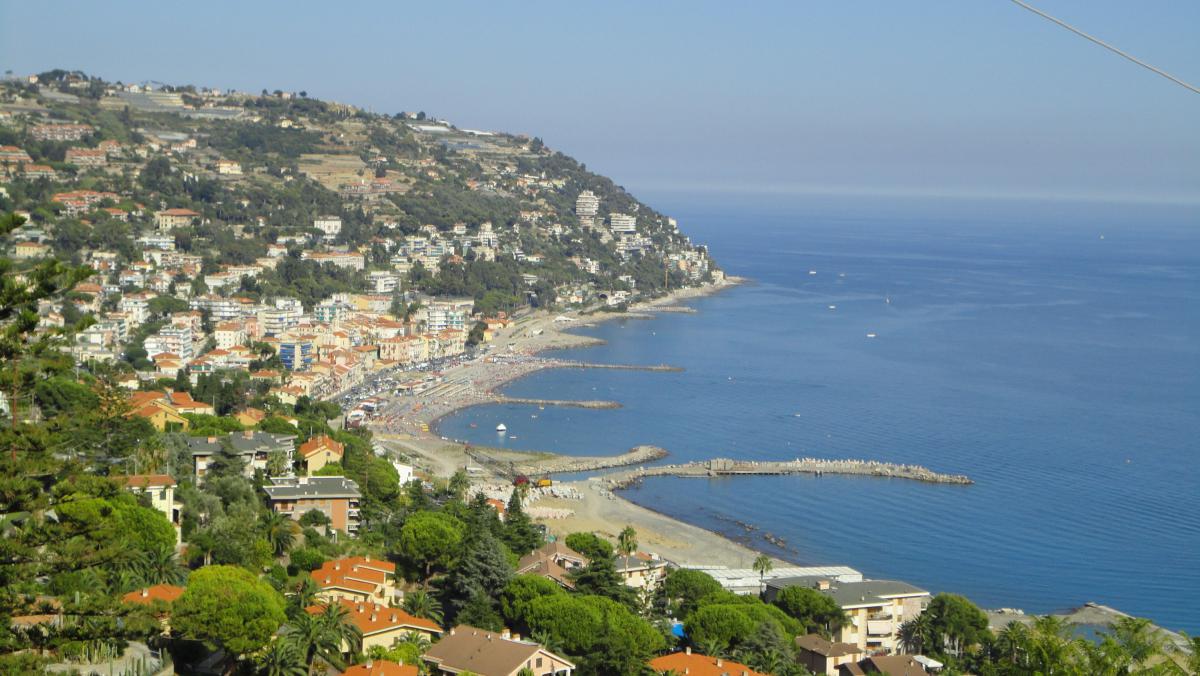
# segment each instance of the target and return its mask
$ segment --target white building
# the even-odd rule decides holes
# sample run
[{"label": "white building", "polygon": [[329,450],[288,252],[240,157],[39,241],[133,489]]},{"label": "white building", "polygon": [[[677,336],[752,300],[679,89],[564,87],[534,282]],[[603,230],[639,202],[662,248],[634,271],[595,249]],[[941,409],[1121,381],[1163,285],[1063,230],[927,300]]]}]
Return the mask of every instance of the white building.
[{"label": "white building", "polygon": [[616,235],[631,235],[636,233],[636,216],[618,213],[614,213],[610,215],[610,227],[612,232]]},{"label": "white building", "polygon": [[377,271],[368,272],[368,281],[374,293],[394,293],[400,286],[400,277],[396,273],[389,271]]},{"label": "white building", "polygon": [[168,353],[177,355],[183,361],[189,361],[194,357],[193,340],[193,335],[191,327],[187,325],[181,326],[170,326],[162,328],[159,332],[146,338],[144,342],[144,347],[148,355],[153,356],[157,354]]},{"label": "white building", "polygon": [[588,190],[585,190],[578,195],[576,203],[576,214],[582,219],[592,219],[597,215],[599,210],[600,200],[595,194]]},{"label": "white building", "polygon": [[322,216],[314,220],[313,227],[319,230],[323,233],[323,239],[331,241],[336,239],[342,228],[342,222],[339,216]]}]

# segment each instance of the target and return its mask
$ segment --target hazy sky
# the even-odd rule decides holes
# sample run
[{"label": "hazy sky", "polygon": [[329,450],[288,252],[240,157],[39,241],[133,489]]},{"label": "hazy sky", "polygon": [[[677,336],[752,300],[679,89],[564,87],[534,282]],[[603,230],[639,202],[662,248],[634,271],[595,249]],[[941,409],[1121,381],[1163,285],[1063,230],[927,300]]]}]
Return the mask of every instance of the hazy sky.
[{"label": "hazy sky", "polygon": [[[1200,201],[1200,97],[1020,9],[1006,0],[916,0],[792,2],[377,2],[75,2],[0,0],[0,68],[25,74],[55,67],[81,69],[105,79],[296,91],[389,112],[418,109],[467,127],[530,133],[635,191],[700,190],[1085,196],[1137,200]],[[1032,0],[1034,4],[1200,87],[1200,1]]]}]

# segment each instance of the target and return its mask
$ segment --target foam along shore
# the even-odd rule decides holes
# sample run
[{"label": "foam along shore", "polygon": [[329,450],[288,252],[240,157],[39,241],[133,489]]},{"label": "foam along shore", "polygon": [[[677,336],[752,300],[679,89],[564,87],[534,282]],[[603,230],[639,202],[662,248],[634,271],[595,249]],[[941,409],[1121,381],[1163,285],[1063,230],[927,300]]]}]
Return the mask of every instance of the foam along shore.
[{"label": "foam along shore", "polygon": [[747,475],[775,475],[808,474],[854,475],[905,479],[931,483],[969,485],[974,483],[968,476],[938,473],[919,465],[898,464],[867,460],[835,460],[808,458],[789,461],[739,461],[728,459],[716,459],[678,464],[644,467],[624,472],[609,474],[601,477],[611,489],[623,488],[652,476],[703,477]]}]

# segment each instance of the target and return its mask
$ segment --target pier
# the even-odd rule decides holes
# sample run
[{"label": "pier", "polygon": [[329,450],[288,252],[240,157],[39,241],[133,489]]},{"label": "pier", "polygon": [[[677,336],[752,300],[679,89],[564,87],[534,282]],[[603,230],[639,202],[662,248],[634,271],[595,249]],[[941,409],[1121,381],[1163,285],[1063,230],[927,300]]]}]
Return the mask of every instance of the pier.
[{"label": "pier", "polygon": [[637,365],[592,363],[577,361],[558,360],[555,365],[559,367],[566,368],[599,369],[662,372],[681,372],[685,370],[681,367],[663,364],[657,365]]},{"label": "pier", "polygon": [[590,409],[616,409],[622,406],[619,402],[608,400],[567,400],[545,399],[510,397],[497,394],[493,399],[494,403],[509,404],[518,404],[544,406],[567,407]]},{"label": "pier", "polygon": [[749,475],[791,475],[795,474],[834,475],[849,475],[904,479],[932,483],[960,485],[970,485],[974,483],[968,476],[939,473],[918,465],[897,464],[865,460],[834,460],[807,458],[784,461],[741,461],[719,458],[706,461],[638,468],[634,470],[606,475],[602,477],[612,489],[624,488],[639,482],[646,477],[661,476],[690,477],[707,477]]}]

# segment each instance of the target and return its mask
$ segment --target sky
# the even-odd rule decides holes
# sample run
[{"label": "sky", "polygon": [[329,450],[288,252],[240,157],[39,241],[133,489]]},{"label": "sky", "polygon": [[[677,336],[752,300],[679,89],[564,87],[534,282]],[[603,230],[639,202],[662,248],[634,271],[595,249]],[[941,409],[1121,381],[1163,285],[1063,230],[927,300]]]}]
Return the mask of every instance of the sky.
[{"label": "sky", "polygon": [[[222,2],[77,2],[0,0],[0,69],[23,74],[59,67],[126,82],[156,81],[254,91],[284,89],[391,113],[422,110],[463,127],[531,134],[635,192],[894,194],[1055,198],[1200,203],[1200,97],[1004,0],[682,2]],[[1034,5],[1200,87],[1200,4],[1192,0],[1031,0]]]}]

